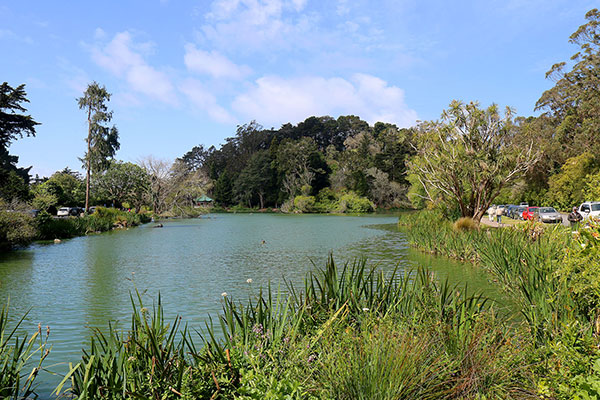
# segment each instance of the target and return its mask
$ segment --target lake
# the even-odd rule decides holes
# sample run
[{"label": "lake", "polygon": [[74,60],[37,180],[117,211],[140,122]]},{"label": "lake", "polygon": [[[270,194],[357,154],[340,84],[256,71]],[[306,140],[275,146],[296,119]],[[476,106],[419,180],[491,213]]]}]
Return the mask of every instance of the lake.
[{"label": "lake", "polygon": [[[497,289],[489,284],[484,273],[470,265],[428,256],[408,248],[404,235],[396,229],[397,215],[346,216],[332,215],[230,214],[211,214],[199,219],[175,220],[166,221],[163,228],[154,228],[152,223],[139,227],[66,240],[58,244],[34,244],[26,249],[0,255],[0,298],[10,298],[11,315],[15,317],[31,310],[24,324],[25,331],[34,333],[39,323],[50,326],[52,350],[46,365],[79,361],[80,351],[90,337],[90,327],[106,328],[108,321],[122,321],[121,326],[127,327],[131,308],[129,294],[136,289],[144,293],[143,298],[149,306],[161,295],[167,314],[172,317],[178,314],[192,327],[201,328],[209,315],[216,316],[221,309],[223,292],[240,301],[270,282],[273,288],[285,288],[284,279],[295,284],[301,284],[307,272],[323,266],[329,253],[333,253],[339,265],[362,257],[384,269],[391,270],[396,266],[409,270],[420,264],[430,268],[440,277],[496,297]],[[58,378],[45,376],[43,380],[42,397],[47,394]],[[58,365],[51,370],[62,372],[66,371],[66,365]]]}]

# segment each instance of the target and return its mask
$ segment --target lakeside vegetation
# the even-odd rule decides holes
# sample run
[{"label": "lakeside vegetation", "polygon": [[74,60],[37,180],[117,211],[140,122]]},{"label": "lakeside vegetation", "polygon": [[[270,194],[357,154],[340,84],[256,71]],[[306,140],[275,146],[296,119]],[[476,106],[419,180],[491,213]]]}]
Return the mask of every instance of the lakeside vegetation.
[{"label": "lakeside vegetation", "polygon": [[[94,398],[387,399],[598,399],[600,392],[600,227],[594,220],[576,233],[558,226],[552,230],[533,223],[502,229],[486,229],[477,223],[491,202],[515,199],[568,208],[589,196],[598,196],[598,98],[587,93],[597,81],[600,12],[594,10],[571,39],[582,47],[572,71],[558,78],[556,87],[545,93],[537,104],[547,112],[536,118],[513,118],[510,109],[502,115],[494,105],[482,110],[476,103],[453,102],[440,121],[429,121],[407,131],[385,124],[370,126],[356,117],[312,117],[297,126],[286,125],[278,130],[266,130],[254,123],[242,126],[220,149],[197,147],[171,164],[150,158],[138,165],[111,160],[89,180],[97,198],[163,214],[190,207],[198,193],[211,193],[222,206],[280,206],[288,212],[370,211],[375,206],[404,204],[409,198],[415,206],[434,210],[403,215],[398,222],[413,246],[432,253],[474,262],[481,266],[515,304],[514,316],[476,292],[438,282],[426,269],[386,275],[362,261],[338,267],[331,257],[325,267],[306,276],[304,287],[289,287],[286,295],[267,289],[240,303],[224,294],[222,314],[204,329],[188,326],[179,318],[165,319],[161,297],[151,306],[144,304],[139,293],[132,295],[132,325],[93,331],[91,342],[54,393],[82,399]],[[20,398],[32,396],[39,371],[51,360],[41,328],[29,340],[17,338],[4,309],[0,315],[0,397]],[[75,235],[141,222],[146,214],[99,208],[94,214],[80,218],[54,219],[44,213],[35,218],[13,211],[0,211],[1,240],[17,244],[59,231]],[[58,196],[80,194],[84,180],[67,170],[25,188],[18,185],[24,178],[13,170],[9,174],[16,187],[6,201],[33,201],[48,207],[65,204]],[[141,176],[135,185],[119,192],[119,178]]]},{"label": "lakeside vegetation", "polygon": [[[80,398],[188,398],[399,399],[478,399],[489,398],[516,399],[590,399],[599,395],[599,307],[600,226],[576,234],[560,229],[513,228],[473,230],[455,227],[447,220],[444,236],[454,235],[454,246],[434,247],[438,253],[474,260],[502,287],[511,302],[510,308],[486,298],[484,294],[470,292],[467,286],[449,286],[424,269],[386,274],[362,261],[337,267],[331,257],[324,267],[308,274],[302,287],[289,286],[284,294],[267,288],[240,302],[224,294],[222,313],[205,327],[187,326],[178,316],[168,321],[163,314],[161,298],[151,305],[144,304],[139,294],[133,294],[131,326],[112,326],[92,332],[92,340],[56,391]],[[413,245],[426,248],[436,241],[425,238],[435,235],[430,214],[411,213],[401,219]],[[476,258],[466,256],[474,251],[481,255]]]}]

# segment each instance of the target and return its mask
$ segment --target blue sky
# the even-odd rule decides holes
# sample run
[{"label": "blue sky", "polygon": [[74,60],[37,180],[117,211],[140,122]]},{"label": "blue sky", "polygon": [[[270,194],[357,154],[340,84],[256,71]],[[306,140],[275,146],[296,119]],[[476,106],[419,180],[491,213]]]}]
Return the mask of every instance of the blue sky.
[{"label": "blue sky", "polygon": [[25,82],[30,101],[29,112],[40,123],[36,138],[24,138],[11,145],[10,152],[20,156],[20,166],[34,166],[33,173],[48,175],[66,166],[80,170],[79,158],[85,150],[85,114],[77,108],[76,100],[93,79],[106,86],[113,95],[110,106],[121,135],[121,148],[116,158],[134,162],[147,155],[173,160],[198,144],[218,145],[234,134],[236,126],[255,119],[265,127],[277,127],[286,122],[297,123],[312,115],[357,115],[371,123],[381,120],[407,127],[419,120],[437,119],[452,99],[515,107],[519,115],[533,115],[535,102],[552,83],[545,79],[545,72],[556,62],[568,60],[577,50],[567,39],[584,22],[585,13],[598,4],[585,0],[475,0],[471,1],[419,0],[217,0],[211,1],[135,0],[98,2],[0,1],[0,80],[15,86]]}]

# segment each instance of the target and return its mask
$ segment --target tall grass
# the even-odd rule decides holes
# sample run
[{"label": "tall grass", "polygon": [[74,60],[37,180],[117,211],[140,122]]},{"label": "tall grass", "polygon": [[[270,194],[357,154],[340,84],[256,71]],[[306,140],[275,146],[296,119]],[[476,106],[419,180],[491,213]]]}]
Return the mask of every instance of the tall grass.
[{"label": "tall grass", "polygon": [[[137,292],[137,300],[131,297],[131,301],[133,309],[130,330],[125,334],[110,326],[107,334],[96,328],[94,332],[89,349],[84,350],[82,359],[76,366],[71,365],[71,370],[56,390],[57,394],[61,392],[63,385],[70,379],[71,385],[68,391],[78,399],[105,398],[177,398],[182,388],[184,376],[187,366],[184,355],[184,340],[178,336],[180,327],[180,318],[176,318],[171,325],[166,322],[160,297],[151,312],[143,306],[141,296]],[[181,335],[186,336],[185,327]]]},{"label": "tall grass", "polygon": [[98,207],[94,213],[80,217],[54,218],[46,214],[38,216],[37,220],[39,233],[38,238],[43,239],[68,238],[85,235],[91,233],[108,231],[116,227],[121,228],[133,227],[150,221],[150,216],[146,214],[122,211],[116,209],[108,208]]},{"label": "tall grass", "polygon": [[56,390],[57,395],[66,393],[79,399],[100,398],[168,399],[172,398],[313,399],[400,399],[524,398],[530,393],[531,379],[526,370],[525,352],[521,351],[526,344],[499,320],[483,296],[470,293],[466,287],[450,286],[447,281],[439,284],[427,270],[385,273],[359,261],[338,266],[331,255],[324,267],[307,275],[304,284],[298,288],[289,283],[287,294],[267,288],[244,302],[223,298],[223,312],[202,330],[192,334],[178,317],[170,323],[164,318],[161,297],[150,311],[144,307],[139,293],[131,299],[133,311],[131,325],[126,333],[110,325],[107,333],[95,330],[89,346]]},{"label": "tall grass", "polygon": [[42,368],[43,363],[50,351],[47,345],[49,330],[43,336],[41,326],[28,340],[27,336],[20,338],[16,334],[28,314],[23,315],[10,330],[9,321],[8,305],[4,305],[0,311],[0,399],[26,399],[35,395],[35,380]]}]

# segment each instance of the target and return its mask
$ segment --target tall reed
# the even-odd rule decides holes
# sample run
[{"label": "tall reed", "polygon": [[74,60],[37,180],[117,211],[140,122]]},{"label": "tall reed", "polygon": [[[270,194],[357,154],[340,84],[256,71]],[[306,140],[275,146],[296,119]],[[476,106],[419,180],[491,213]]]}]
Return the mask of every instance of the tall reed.
[{"label": "tall reed", "polygon": [[42,364],[48,355],[50,350],[47,344],[49,333],[49,327],[44,336],[40,325],[38,331],[29,338],[25,337],[19,338],[16,334],[28,314],[23,315],[14,325],[12,329],[9,328],[9,322],[8,303],[2,307],[0,314],[0,399],[25,399],[35,396],[35,380],[42,368]]}]

